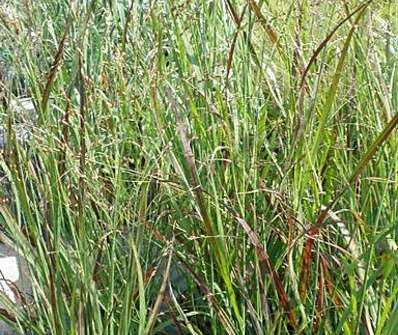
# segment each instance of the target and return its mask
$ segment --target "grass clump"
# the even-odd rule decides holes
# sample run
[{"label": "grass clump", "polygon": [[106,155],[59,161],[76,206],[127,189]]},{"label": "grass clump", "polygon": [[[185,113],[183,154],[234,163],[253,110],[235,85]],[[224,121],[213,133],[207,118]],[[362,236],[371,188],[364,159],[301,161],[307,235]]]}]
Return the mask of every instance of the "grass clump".
[{"label": "grass clump", "polygon": [[[396,67],[398,56],[398,6],[392,1],[313,2],[243,1],[88,1],[19,0],[0,4],[2,127],[6,144],[1,159],[2,184],[1,228],[28,263],[33,289],[22,309],[4,300],[7,307],[0,314],[12,326],[28,334],[393,334],[398,327],[397,226],[397,121]],[[38,116],[29,122],[29,137],[23,141],[18,137],[21,119],[10,106],[21,97],[30,97]]]}]

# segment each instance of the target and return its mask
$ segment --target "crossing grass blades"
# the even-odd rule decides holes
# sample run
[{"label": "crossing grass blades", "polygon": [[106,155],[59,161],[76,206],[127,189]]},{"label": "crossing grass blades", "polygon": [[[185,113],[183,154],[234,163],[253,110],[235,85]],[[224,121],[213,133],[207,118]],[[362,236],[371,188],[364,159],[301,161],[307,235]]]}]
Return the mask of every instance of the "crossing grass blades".
[{"label": "crossing grass blades", "polygon": [[[397,122],[398,3],[391,1],[220,1],[40,0],[4,1],[0,1],[1,127],[1,230],[21,257],[25,260],[32,289],[25,309],[9,301],[0,316],[16,333],[33,334],[345,334],[395,334],[398,327],[397,224],[398,217],[397,184],[398,177]],[[36,117],[20,117],[29,108]]]}]

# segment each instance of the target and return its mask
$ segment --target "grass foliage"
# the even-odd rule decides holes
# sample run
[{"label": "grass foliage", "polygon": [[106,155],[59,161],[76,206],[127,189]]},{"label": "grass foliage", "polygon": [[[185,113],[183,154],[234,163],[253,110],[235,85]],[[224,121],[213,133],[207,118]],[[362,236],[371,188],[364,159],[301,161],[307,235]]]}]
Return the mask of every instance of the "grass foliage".
[{"label": "grass foliage", "polygon": [[[0,296],[6,307],[0,310],[1,318],[28,334],[311,334],[396,334],[398,327],[397,223],[398,219],[398,159],[396,127],[398,120],[398,4],[394,1],[355,1],[159,0],[17,0],[0,3],[1,116],[7,140],[0,162],[2,178],[0,219],[3,230],[27,261],[32,279],[32,294],[21,309]],[[9,105],[19,96],[32,97],[38,114],[37,120],[21,120]],[[16,134],[21,122],[30,123],[30,138],[22,143]]]}]

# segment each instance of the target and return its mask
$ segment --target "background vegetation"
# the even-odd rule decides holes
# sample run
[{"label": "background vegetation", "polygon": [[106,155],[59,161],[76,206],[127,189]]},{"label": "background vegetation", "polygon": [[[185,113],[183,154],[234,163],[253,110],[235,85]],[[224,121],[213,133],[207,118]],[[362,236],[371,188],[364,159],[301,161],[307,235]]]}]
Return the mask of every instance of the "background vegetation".
[{"label": "background vegetation", "polygon": [[[2,297],[7,308],[0,313],[11,325],[32,334],[374,334],[396,334],[398,327],[397,224],[398,138],[394,130],[397,120],[398,4],[394,1],[358,1],[198,0],[194,1],[92,0],[20,0],[0,3],[2,117],[7,143],[1,160],[2,184],[1,224],[17,250],[26,258],[32,277],[32,294],[21,309]],[[32,97],[39,117],[23,120],[9,107],[18,95]],[[30,139],[20,142],[17,130],[21,122],[29,127]]]}]

